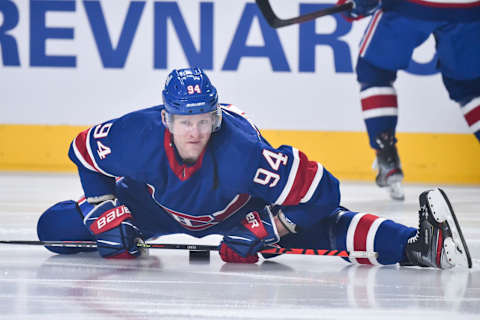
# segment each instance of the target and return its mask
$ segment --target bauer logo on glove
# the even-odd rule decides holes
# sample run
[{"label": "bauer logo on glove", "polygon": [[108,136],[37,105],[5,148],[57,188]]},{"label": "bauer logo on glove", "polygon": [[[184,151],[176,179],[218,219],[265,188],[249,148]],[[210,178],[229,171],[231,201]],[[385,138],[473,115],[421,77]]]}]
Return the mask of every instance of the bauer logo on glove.
[{"label": "bauer logo on glove", "polygon": [[268,234],[264,227],[258,212],[254,211],[247,214],[242,222],[243,226],[249,230],[251,232],[257,237],[261,239],[261,238],[265,238]]},{"label": "bauer logo on glove", "polygon": [[103,213],[96,221],[96,223],[92,224],[90,228],[94,234],[98,234],[112,229],[118,226],[123,221],[128,218],[132,218],[131,214],[127,207],[123,205],[116,207],[111,209]]}]

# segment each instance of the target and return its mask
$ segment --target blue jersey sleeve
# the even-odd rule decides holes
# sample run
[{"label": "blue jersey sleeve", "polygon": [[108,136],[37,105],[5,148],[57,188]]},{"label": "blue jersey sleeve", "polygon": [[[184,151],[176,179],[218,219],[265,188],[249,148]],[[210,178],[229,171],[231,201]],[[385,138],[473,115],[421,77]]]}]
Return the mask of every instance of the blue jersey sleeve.
[{"label": "blue jersey sleeve", "polygon": [[284,213],[291,221],[302,227],[306,227],[329,215],[339,206],[340,198],[339,181],[318,162],[309,160],[303,152],[291,146],[285,145],[275,148],[264,138],[255,126],[245,115],[241,110],[231,105],[223,106],[225,123],[224,132],[224,138],[228,143],[228,148],[224,145],[221,150],[228,149],[231,154],[224,161],[228,163],[230,168],[238,168],[234,171],[230,170],[230,184],[242,190],[246,187],[245,191],[254,197],[259,198],[270,204],[281,206]]},{"label": "blue jersey sleeve", "polygon": [[283,145],[278,148],[274,148],[262,141],[258,143],[257,156],[257,164],[253,166],[251,192],[256,196],[260,197],[273,204],[281,206],[286,216],[300,227],[306,227],[329,215],[339,204],[340,200],[339,181],[318,162],[309,160],[305,154],[292,146]]},{"label": "blue jersey sleeve", "polygon": [[147,167],[148,160],[163,146],[163,136],[164,128],[161,122],[158,110],[147,109],[128,114],[120,118],[111,120],[92,127],[80,133],[70,145],[69,154],[70,159],[77,165],[83,189],[87,198],[94,198],[114,194],[115,184],[115,178],[126,176],[137,180],[141,180],[148,176]]}]

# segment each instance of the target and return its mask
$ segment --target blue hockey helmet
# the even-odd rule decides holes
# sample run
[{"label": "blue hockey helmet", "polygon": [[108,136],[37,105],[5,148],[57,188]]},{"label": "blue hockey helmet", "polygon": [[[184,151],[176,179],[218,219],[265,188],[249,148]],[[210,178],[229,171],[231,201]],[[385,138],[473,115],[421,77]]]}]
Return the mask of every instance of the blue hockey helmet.
[{"label": "blue hockey helmet", "polygon": [[168,76],[162,94],[165,109],[169,116],[171,123],[173,115],[193,115],[211,112],[214,117],[212,133],[220,128],[221,120],[221,110],[218,104],[218,96],[216,88],[212,84],[206,74],[198,67],[193,68],[175,69]]}]

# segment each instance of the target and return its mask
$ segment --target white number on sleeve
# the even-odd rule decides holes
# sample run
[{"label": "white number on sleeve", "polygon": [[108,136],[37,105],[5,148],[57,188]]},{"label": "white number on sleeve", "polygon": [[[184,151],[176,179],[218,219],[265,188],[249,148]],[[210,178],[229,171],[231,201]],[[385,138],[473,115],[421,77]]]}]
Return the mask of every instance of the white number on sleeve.
[{"label": "white number on sleeve", "polygon": [[[110,130],[113,123],[111,121],[110,123],[106,123],[102,125],[97,125],[94,129],[93,134],[93,138],[97,139],[104,138],[108,135]],[[105,159],[107,155],[111,153],[111,149],[103,144],[99,141],[97,141],[97,148],[98,146],[97,152],[100,158],[101,159]]]},{"label": "white number on sleeve", "polygon": [[[254,182],[260,184],[265,185],[269,184],[269,187],[275,187],[280,179],[280,175],[274,172],[267,170],[263,168],[258,168],[254,178]],[[278,171],[281,164],[286,165],[288,160],[288,156],[281,153],[276,153],[266,149],[264,149],[262,153],[268,163],[273,170]]]},{"label": "white number on sleeve", "polygon": [[112,125],[111,121],[110,123],[106,123],[102,125],[98,125],[94,128],[93,137],[96,139],[103,138],[107,136]]},{"label": "white number on sleeve", "polygon": [[280,164],[286,165],[289,157],[281,153],[275,153],[269,150],[265,149],[264,149],[262,153],[265,158],[273,170],[278,171]]},{"label": "white number on sleeve", "polygon": [[97,152],[99,156],[100,159],[105,159],[107,155],[111,153],[111,149],[103,144],[99,141],[97,141],[97,145],[98,147]]},{"label": "white number on sleeve", "polygon": [[[269,187],[273,187],[277,184],[280,179],[279,175],[275,173],[262,168],[259,168],[256,173],[256,174],[254,178],[253,181],[262,185],[266,185],[270,183]],[[271,183],[269,182],[273,179]]]}]

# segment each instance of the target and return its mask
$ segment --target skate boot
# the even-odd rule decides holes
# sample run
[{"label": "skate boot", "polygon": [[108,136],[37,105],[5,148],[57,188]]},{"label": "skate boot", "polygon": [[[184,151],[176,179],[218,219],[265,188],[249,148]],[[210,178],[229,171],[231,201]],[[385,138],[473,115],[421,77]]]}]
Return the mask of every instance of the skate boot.
[{"label": "skate boot", "polygon": [[409,239],[405,251],[410,264],[401,264],[404,265],[409,265],[447,269],[460,265],[470,268],[473,266],[468,248],[451,205],[444,191],[440,189],[424,191],[419,198],[420,205],[419,216],[419,225],[418,230],[415,236]]},{"label": "skate boot", "polygon": [[377,137],[376,141],[380,149],[377,152],[377,156],[373,166],[374,169],[378,169],[378,173],[376,177],[376,182],[379,187],[388,187],[391,198],[395,200],[404,200],[405,196],[401,182],[403,179],[403,173],[401,167],[400,162],[395,144],[395,139],[393,135],[387,132],[384,132]]}]

